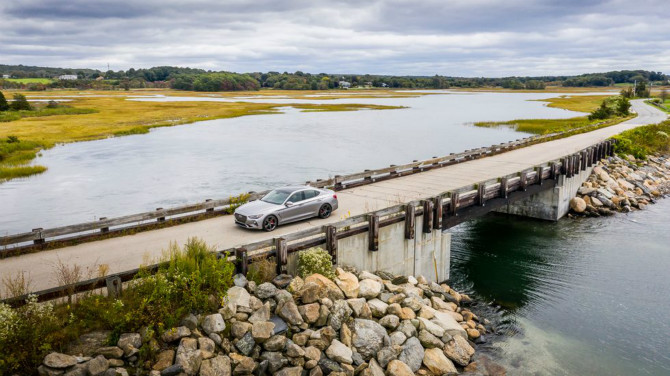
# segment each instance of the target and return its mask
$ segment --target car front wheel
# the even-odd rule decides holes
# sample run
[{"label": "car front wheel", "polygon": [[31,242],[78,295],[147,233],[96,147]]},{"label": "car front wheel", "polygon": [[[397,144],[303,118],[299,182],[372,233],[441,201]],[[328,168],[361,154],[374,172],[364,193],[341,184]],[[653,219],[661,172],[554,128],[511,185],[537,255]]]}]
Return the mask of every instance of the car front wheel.
[{"label": "car front wheel", "polygon": [[275,230],[278,224],[278,219],[274,216],[269,216],[264,219],[263,224],[263,228],[264,230],[269,232]]},{"label": "car front wheel", "polygon": [[323,219],[327,218],[331,215],[332,211],[332,208],[330,204],[325,204],[321,206],[318,213],[318,216]]}]

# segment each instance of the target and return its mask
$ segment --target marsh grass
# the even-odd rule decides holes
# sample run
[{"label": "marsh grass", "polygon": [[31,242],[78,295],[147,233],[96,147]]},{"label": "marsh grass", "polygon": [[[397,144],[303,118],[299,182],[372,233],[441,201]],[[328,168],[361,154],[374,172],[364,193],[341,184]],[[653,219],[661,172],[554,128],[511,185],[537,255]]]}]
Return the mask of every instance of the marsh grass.
[{"label": "marsh grass", "polygon": [[[473,125],[480,127],[505,127],[512,128],[520,132],[542,135],[552,133],[566,131],[573,131],[582,128],[592,130],[616,124],[628,119],[632,118],[632,116],[620,117],[612,118],[605,121],[599,120],[590,120],[585,116],[563,119],[521,119],[509,121],[497,122],[477,122]],[[563,96],[556,98],[543,99],[537,101],[549,102],[548,107],[555,107],[573,111],[586,112],[590,112],[598,108],[604,99],[608,97],[603,95],[593,95],[591,96]],[[599,126],[592,129],[584,128],[602,122]]]},{"label": "marsh grass", "polygon": [[[396,109],[396,106],[338,104],[321,105],[317,104],[291,104],[232,102],[155,102],[126,100],[127,93],[86,91],[84,95],[101,95],[76,98],[67,103],[69,107],[43,108],[36,111],[27,111],[24,117],[0,124],[0,141],[11,135],[16,136],[24,143],[32,144],[32,154],[24,154],[18,158],[5,154],[3,159],[3,147],[0,143],[0,179],[7,180],[43,172],[45,168],[32,167],[19,169],[8,167],[6,160],[11,159],[26,164],[42,149],[48,149],[59,143],[64,143],[93,140],[116,136],[147,134],[151,128],[171,126],[193,123],[199,121],[255,115],[280,113],[280,108],[290,106],[306,111],[351,111],[363,109]],[[195,96],[212,95],[205,93],[176,92],[168,90],[135,92],[131,94]],[[40,94],[40,97],[55,98],[69,94],[67,91],[48,91]],[[279,90],[251,94],[260,96],[287,95]],[[216,93],[216,97],[228,97],[245,95],[239,91],[234,93]],[[308,94],[304,92],[291,93],[291,98],[299,98]],[[18,150],[11,150],[9,154],[14,154]]]},{"label": "marsh grass", "polygon": [[5,293],[0,295],[8,298],[20,296],[25,295],[33,291],[32,288],[33,281],[29,274],[24,271],[18,271],[14,274],[5,276],[2,277],[2,284],[4,288]]}]

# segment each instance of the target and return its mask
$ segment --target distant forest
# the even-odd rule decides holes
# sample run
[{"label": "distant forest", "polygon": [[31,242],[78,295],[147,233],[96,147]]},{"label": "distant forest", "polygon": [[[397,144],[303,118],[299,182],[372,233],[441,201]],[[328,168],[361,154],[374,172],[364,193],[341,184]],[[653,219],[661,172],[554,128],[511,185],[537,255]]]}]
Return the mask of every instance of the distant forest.
[{"label": "distant forest", "polygon": [[[130,69],[126,71],[104,71],[89,69],[73,69],[15,65],[0,65],[0,75],[10,79],[0,79],[0,88],[11,89],[45,90],[49,88],[110,89],[152,88],[171,88],[180,90],[213,91],[257,90],[261,88],[269,88],[289,90],[322,90],[353,87],[373,87],[437,89],[460,88],[499,87],[510,89],[527,89],[542,90],[547,86],[584,87],[605,87],[617,84],[640,82],[667,82],[670,77],[660,72],[637,70],[630,70],[583,74],[575,76],[550,76],[530,77],[478,78],[439,76],[411,76],[328,74],[324,73],[312,74],[298,71],[293,73],[284,72],[250,73],[216,72],[199,69],[165,66],[142,69]],[[42,78],[53,79],[48,83],[28,82],[25,78]],[[62,75],[76,75],[78,79],[66,80],[56,79]]]}]

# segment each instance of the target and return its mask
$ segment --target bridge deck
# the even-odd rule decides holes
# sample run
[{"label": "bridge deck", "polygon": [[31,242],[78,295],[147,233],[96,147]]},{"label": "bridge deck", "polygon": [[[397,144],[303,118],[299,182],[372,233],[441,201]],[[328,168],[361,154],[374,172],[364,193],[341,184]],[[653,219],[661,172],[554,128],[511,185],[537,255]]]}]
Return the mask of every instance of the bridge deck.
[{"label": "bridge deck", "polygon": [[471,161],[447,167],[337,192],[341,208],[327,220],[316,219],[280,227],[271,233],[244,230],[234,225],[230,215],[137,234],[130,236],[109,239],[58,249],[8,258],[0,261],[0,275],[5,276],[23,270],[29,272],[33,282],[32,288],[37,291],[57,285],[53,277],[55,264],[59,258],[66,264],[76,263],[85,267],[100,264],[109,264],[109,274],[135,268],[159,257],[172,241],[182,245],[190,237],[199,237],[220,250],[275,237],[341,220],[347,214],[356,215],[411,201],[435,196],[443,192],[516,172],[551,161],[585,148],[628,129],[641,125],[661,122],[667,118],[666,114],[640,101],[633,101],[633,108],[639,116],[624,123],[590,132],[531,146],[486,158]]}]

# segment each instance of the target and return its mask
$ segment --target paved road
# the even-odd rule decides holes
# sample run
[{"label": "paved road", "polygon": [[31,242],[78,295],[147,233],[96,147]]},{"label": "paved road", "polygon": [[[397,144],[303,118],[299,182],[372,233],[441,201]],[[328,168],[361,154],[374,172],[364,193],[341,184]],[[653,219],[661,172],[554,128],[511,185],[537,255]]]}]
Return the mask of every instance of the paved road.
[{"label": "paved road", "polygon": [[135,235],[98,241],[60,249],[36,253],[0,260],[0,275],[4,276],[19,271],[28,271],[33,280],[33,289],[40,290],[56,286],[53,276],[54,265],[59,259],[68,264],[77,264],[87,267],[97,264],[108,264],[110,273],[132,269],[156,259],[173,241],[183,245],[189,237],[200,237],[219,250],[279,236],[291,232],[338,221],[348,214],[353,216],[414,200],[432,197],[444,192],[470,184],[517,172],[576,152],[628,129],[641,125],[662,122],[668,115],[639,101],[632,101],[634,111],[638,113],[638,117],[620,124],[591,132],[515,150],[502,154],[413,175],[376,183],[338,192],[340,207],[328,220],[317,219],[280,227],[272,233],[245,230],[234,225],[232,216],[225,216],[163,229],[140,233]]}]

